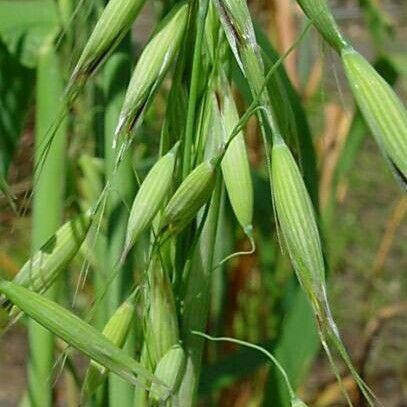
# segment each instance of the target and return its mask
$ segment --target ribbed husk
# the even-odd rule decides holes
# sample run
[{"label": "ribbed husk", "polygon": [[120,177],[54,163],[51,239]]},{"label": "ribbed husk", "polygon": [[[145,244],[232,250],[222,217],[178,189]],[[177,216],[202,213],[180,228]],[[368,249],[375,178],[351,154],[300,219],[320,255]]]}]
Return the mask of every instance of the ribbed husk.
[{"label": "ribbed husk", "polygon": [[143,182],[134,200],[130,213],[127,227],[124,254],[128,252],[142,233],[148,228],[161,206],[171,186],[176,159],[178,144],[160,159],[152,168]]},{"label": "ribbed husk", "polygon": [[83,174],[78,181],[81,199],[81,209],[86,210],[97,202],[103,190],[104,176],[104,161],[100,158],[91,156],[87,154],[82,154],[78,161],[82,174]]},{"label": "ribbed husk", "polygon": [[68,89],[68,94],[76,88],[82,86],[85,81],[95,72],[108,55],[112,53],[114,49],[127,33],[145,1],[146,0],[110,0],[106,6],[82,52],[71,77]]},{"label": "ribbed husk", "polygon": [[[223,178],[225,182],[227,192],[234,212],[238,221],[246,233],[251,234],[252,230],[253,206],[253,188],[248,158],[243,133],[241,131],[233,140],[228,147],[222,160],[221,165]],[[231,134],[239,120],[237,109],[229,88],[224,96],[223,117],[226,138],[225,142]]]},{"label": "ribbed husk", "polygon": [[144,367],[129,356],[122,350],[116,346],[99,331],[56,303],[23,287],[17,285],[11,282],[0,280],[0,292],[4,295],[20,309],[30,317],[51,332],[62,339],[70,345],[82,352],[92,359],[130,383],[136,386],[145,382],[152,383],[156,383],[160,390],[157,396],[166,399],[170,393],[168,388]]},{"label": "ribbed husk", "polygon": [[116,136],[121,132],[128,133],[136,126],[149,100],[158,87],[171,64],[178,49],[184,32],[187,19],[187,14],[188,7],[185,3],[180,6],[177,6],[164,20],[161,28],[153,37],[144,49],[138,61],[133,73],[126,93],[124,102],[119,117],[118,125],[115,132]]},{"label": "ribbed husk", "polygon": [[[131,299],[125,301],[113,314],[103,329],[102,334],[116,346],[120,348],[124,346],[135,312],[135,306]],[[85,376],[82,388],[82,399],[84,400],[93,394],[105,378],[108,372],[107,368],[92,360],[91,360]]]},{"label": "ribbed husk", "polygon": [[319,309],[325,298],[324,292],[325,280],[324,264],[320,239],[313,207],[298,167],[291,153],[286,145],[282,142],[274,144],[272,151],[272,175],[273,197],[279,229],[282,234],[284,242],[298,278],[306,293],[315,307]]},{"label": "ribbed husk", "polygon": [[233,1],[229,0],[214,0],[225,32],[229,43],[234,53],[237,62],[241,70],[247,79],[253,97],[259,97],[259,105],[263,106],[263,110],[259,117],[261,124],[262,133],[264,133],[264,128],[263,121],[266,119],[272,132],[273,139],[279,139],[281,136],[268,95],[264,90],[265,75],[264,74],[264,66],[259,47],[256,40],[254,29],[246,1],[242,0]]},{"label": "ribbed husk", "polygon": [[391,87],[374,69],[365,58],[352,48],[349,47],[342,51],[341,55],[346,75],[354,96],[361,111],[368,125],[381,149],[385,156],[393,165],[402,176],[406,185],[407,177],[407,111]]},{"label": "ribbed husk", "polygon": [[12,282],[43,294],[53,283],[78,251],[86,236],[91,224],[91,217],[90,211],[67,222],[62,226],[58,230],[22,267]]},{"label": "ribbed husk", "polygon": [[198,165],[184,180],[171,198],[164,210],[161,223],[161,231],[164,232],[165,230],[172,234],[179,233],[185,226],[189,224],[196,215],[198,211],[209,199],[213,190],[215,183],[217,165],[220,157],[216,157],[205,161]]},{"label": "ribbed husk", "polygon": [[[277,216],[278,225],[283,236],[285,244],[298,278],[311,304],[317,321],[320,337],[331,363],[332,368],[337,372],[337,367],[331,356],[331,351],[327,345],[327,337],[331,340],[333,345],[347,366],[369,404],[372,405],[370,390],[359,376],[341,340],[335,323],[332,317],[326,293],[324,265],[322,250],[313,207],[296,163],[285,143],[281,142],[274,145],[272,151],[272,174],[274,203]],[[301,401],[296,404],[302,407]]]},{"label": "ribbed husk", "polygon": [[217,154],[224,144],[224,126],[216,93],[214,91],[210,91],[207,96],[203,101],[201,108],[201,116],[199,121],[200,125],[197,132],[200,136],[199,145],[202,146],[203,154],[203,160],[209,159]]},{"label": "ribbed husk", "polygon": [[214,1],[222,22],[226,36],[238,63],[243,72],[245,71],[243,67],[240,55],[240,49],[243,44],[250,44],[250,46],[257,46],[252,22],[246,0],[214,0]]},{"label": "ribbed husk", "polygon": [[[170,390],[171,388],[171,393],[175,393],[177,390],[184,371],[185,365],[185,355],[184,351],[180,345],[174,345],[161,359],[158,363],[156,368],[154,374],[157,378],[167,385]],[[159,390],[153,383],[152,388],[152,393],[150,398],[155,401],[159,401],[159,398],[158,398],[152,394],[159,395]]]},{"label": "ribbed husk", "polygon": [[347,46],[347,43],[340,31],[338,27],[327,2],[327,0],[296,0],[316,28],[327,42],[338,52],[342,49]]},{"label": "ribbed husk", "polygon": [[174,345],[178,343],[179,339],[179,331],[177,313],[171,282],[168,275],[162,266],[158,255],[152,259],[148,272],[148,285],[146,293],[146,304],[147,314],[145,324],[145,344],[148,350],[149,364],[154,367],[168,351]]}]

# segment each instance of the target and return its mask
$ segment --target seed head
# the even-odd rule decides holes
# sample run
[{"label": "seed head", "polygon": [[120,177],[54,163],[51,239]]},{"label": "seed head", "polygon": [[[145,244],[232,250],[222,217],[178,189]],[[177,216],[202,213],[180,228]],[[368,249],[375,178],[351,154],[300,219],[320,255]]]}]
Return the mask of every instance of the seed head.
[{"label": "seed head", "polygon": [[255,36],[255,33],[246,0],[216,0],[214,1],[228,41],[238,63],[243,73],[246,74],[244,64],[241,59],[242,48],[250,50],[249,52],[254,52],[258,56],[258,48]]},{"label": "seed head", "polygon": [[161,222],[161,231],[167,230],[171,233],[179,233],[183,228],[189,224],[196,215],[198,211],[209,199],[212,193],[215,184],[216,170],[220,157],[216,157],[205,161],[199,165],[185,178],[168,203],[164,210]]},{"label": "seed head", "polygon": [[406,184],[407,176],[407,112],[402,103],[392,89],[386,82],[362,56],[352,48],[348,47],[341,52],[341,56],[347,78],[357,103],[366,121],[385,157],[390,161],[398,176],[404,179],[404,184]]},{"label": "seed head", "polygon": [[59,228],[55,234],[25,263],[15,277],[13,281],[17,284],[43,294],[54,282],[79,250],[86,236],[91,224],[91,216],[89,211],[85,214],[77,217],[67,222]]},{"label": "seed head", "polygon": [[141,185],[139,190],[134,200],[130,213],[127,228],[124,251],[121,259],[123,259],[139,237],[149,226],[160,208],[170,188],[173,176],[175,165],[178,142],[168,153],[158,160],[158,161],[152,168]]},{"label": "seed head", "polygon": [[[154,372],[154,375],[171,389],[171,393],[175,393],[177,390],[181,380],[185,366],[185,354],[181,346],[175,344],[163,357],[159,362]],[[159,391],[154,391],[156,386],[153,383],[152,389],[151,398],[156,401],[160,400],[154,395],[160,395]]]},{"label": "seed head", "polygon": [[[243,134],[241,131],[230,143],[221,162],[222,173],[225,183],[227,192],[234,212],[240,224],[246,233],[251,233],[252,228],[253,206],[253,189],[249,164]],[[239,120],[237,109],[230,90],[228,90],[224,95],[223,117],[226,140],[231,134]]]},{"label": "seed head", "polygon": [[299,280],[313,305],[319,307],[324,300],[324,292],[325,282],[324,265],[321,244],[313,207],[298,167],[287,146],[282,142],[273,144],[272,153],[272,174],[273,196],[277,219],[290,258]]},{"label": "seed head", "polygon": [[[132,300],[126,300],[113,314],[103,329],[102,334],[115,345],[120,348],[123,347],[127,337],[135,311],[135,307]],[[108,371],[106,367],[101,365],[93,360],[92,359],[87,370],[82,388],[81,395],[83,401],[92,395],[103,381]]]},{"label": "seed head", "polygon": [[[148,284],[146,299],[146,306],[147,314],[146,318],[145,341],[148,351],[149,359],[151,366],[155,367],[161,359],[173,345],[177,344],[179,340],[179,331],[176,306],[173,292],[171,282],[167,273],[161,265],[160,257],[155,255],[147,272]],[[157,335],[158,331],[161,334]]]},{"label": "seed head", "polygon": [[186,23],[188,6],[185,3],[180,6],[177,6],[164,20],[161,27],[146,46],[143,51],[133,72],[125,97],[119,117],[119,121],[115,133],[116,140],[120,132],[128,133],[137,125],[144,112],[149,100],[155,92],[163,79],[170,66],[179,47],[184,31]]},{"label": "seed head", "polygon": [[106,6],[93,31],[75,67],[70,80],[67,91],[68,98],[75,95],[75,90],[82,87],[86,80],[95,72],[108,56],[120,42],[128,31],[144,3],[146,0],[110,0]]}]

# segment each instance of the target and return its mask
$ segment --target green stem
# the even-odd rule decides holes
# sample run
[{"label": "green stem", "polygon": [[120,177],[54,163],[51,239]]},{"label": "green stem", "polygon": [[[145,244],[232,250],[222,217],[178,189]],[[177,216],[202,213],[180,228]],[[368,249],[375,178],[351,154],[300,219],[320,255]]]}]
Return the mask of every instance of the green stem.
[{"label": "green stem", "polygon": [[184,300],[185,306],[185,312],[182,323],[182,335],[185,345],[185,350],[187,357],[185,372],[178,393],[178,397],[185,406],[194,406],[195,402],[200,375],[204,342],[203,339],[193,334],[192,330],[201,331],[205,330],[208,316],[209,306],[211,273],[213,268],[213,262],[216,243],[216,236],[219,214],[222,198],[222,178],[218,176],[216,185],[208,215],[194,258],[194,265],[191,269],[187,284],[186,295]]},{"label": "green stem", "polygon": [[273,141],[274,142],[278,141],[282,136],[277,122],[274,118],[274,113],[267,91],[262,92],[265,88],[265,76],[264,69],[260,54],[258,50],[252,46],[242,46],[240,53],[241,58],[245,71],[246,76],[254,99],[258,97],[261,105],[265,107],[265,109],[262,115],[265,118],[272,133]]},{"label": "green stem", "polygon": [[202,61],[202,47],[206,15],[207,15],[209,0],[199,0],[199,4],[197,16],[197,31],[193,56],[191,80],[188,104],[186,125],[184,149],[183,155],[182,174],[183,179],[187,176],[191,168],[191,153],[193,137],[197,99],[197,94],[200,76]]},{"label": "green stem", "polygon": [[[34,190],[32,224],[32,250],[36,250],[56,231],[62,220],[64,188],[64,173],[66,128],[64,121],[56,133],[55,137],[46,160],[41,168],[41,172],[34,175]],[[41,54],[38,61],[37,72],[35,146],[35,166],[41,159],[41,146],[50,127],[61,109],[60,99],[63,92],[63,86],[58,59],[54,50],[51,46]],[[52,379],[54,343],[53,335],[34,321],[30,321],[28,334],[30,348],[29,353],[28,380],[30,406],[47,407],[52,405]],[[48,290],[47,296],[56,297],[56,286]]]},{"label": "green stem", "polygon": [[260,346],[244,341],[229,337],[214,337],[198,331],[191,332],[196,335],[200,336],[211,341],[228,342],[233,343],[250,348],[254,349],[261,352],[269,358],[279,371],[283,378],[286,384],[289,395],[292,400],[296,399],[296,396],[287,374],[286,372],[278,360],[269,352],[264,348]]},{"label": "green stem", "polygon": [[[122,253],[128,218],[128,209],[126,205],[130,205],[134,192],[134,180],[131,159],[131,151],[127,152],[123,160],[115,173],[116,157],[116,150],[112,149],[113,138],[124,96],[130,77],[130,42],[128,36],[116,52],[110,57],[104,68],[103,84],[105,101],[105,116],[104,120],[105,130],[105,146],[106,178],[113,176],[107,204],[107,216],[109,220],[108,233],[108,248],[106,261],[111,271],[116,270],[116,265]],[[112,373],[109,377],[109,400],[111,405],[125,406],[131,405],[134,391],[131,386]],[[112,315],[122,301],[122,291],[125,284],[126,270],[126,264],[111,282],[106,294],[105,303],[108,314]]]}]

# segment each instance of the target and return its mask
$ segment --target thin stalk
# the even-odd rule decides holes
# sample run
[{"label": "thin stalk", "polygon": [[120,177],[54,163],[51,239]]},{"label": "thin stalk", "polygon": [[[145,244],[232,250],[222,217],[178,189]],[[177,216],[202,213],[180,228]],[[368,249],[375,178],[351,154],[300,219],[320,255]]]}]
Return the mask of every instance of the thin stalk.
[{"label": "thin stalk", "polygon": [[207,15],[209,0],[199,0],[198,11],[196,18],[197,24],[197,32],[194,47],[192,67],[190,90],[189,94],[187,114],[185,137],[184,149],[183,153],[182,174],[183,179],[187,176],[191,168],[191,151],[192,147],[194,126],[197,101],[197,94],[202,63],[202,47],[206,16]]},{"label": "thin stalk", "polygon": [[185,300],[185,312],[182,323],[182,335],[185,346],[185,350],[187,357],[185,372],[177,395],[179,400],[186,406],[194,406],[196,398],[200,375],[204,342],[202,338],[192,333],[193,330],[201,331],[205,330],[209,309],[211,274],[213,267],[213,262],[216,243],[216,236],[218,220],[222,198],[222,181],[220,176],[218,176],[208,215],[195,256],[195,261],[188,278]]},{"label": "thin stalk", "polygon": [[[323,212],[323,221],[326,233],[333,229],[330,226],[334,218],[337,201],[337,189],[341,181],[345,180],[351,170],[356,163],[357,155],[368,132],[364,119],[359,109],[355,109],[346,139],[335,168],[334,176],[329,197],[328,202]],[[398,80],[399,74],[388,60],[383,56],[377,58],[373,66],[382,77],[393,87]]]},{"label": "thin stalk", "polygon": [[[64,173],[66,129],[64,121],[56,133],[54,141],[50,149],[49,154],[39,174],[34,174],[34,188],[32,223],[32,250],[36,250],[56,231],[62,220],[64,185]],[[41,159],[41,147],[48,130],[61,108],[60,100],[63,93],[63,86],[58,59],[52,45],[39,56],[37,71],[35,144],[35,167]],[[47,407],[52,405],[52,388],[53,380],[52,376],[53,366],[54,339],[52,334],[35,322],[30,320],[28,333],[29,339],[28,387],[30,406]],[[56,297],[56,285],[47,291],[47,296]]]},{"label": "thin stalk", "polygon": [[229,337],[214,337],[198,331],[191,332],[196,335],[200,336],[211,341],[228,342],[247,347],[258,351],[266,355],[279,371],[282,377],[285,382],[291,400],[295,400],[296,396],[287,374],[281,364],[276,357],[264,348],[260,346],[241,340]]},{"label": "thin stalk", "polygon": [[265,81],[265,76],[264,69],[259,51],[258,51],[252,47],[243,46],[240,54],[249,86],[252,92],[253,98],[259,97],[260,105],[264,106],[264,111],[259,113],[259,119],[263,122],[263,116],[271,130],[273,141],[273,143],[277,142],[282,138],[280,130],[277,122],[274,118],[274,114],[269,97],[266,91],[263,92]]},{"label": "thin stalk", "polygon": [[[131,162],[131,151],[128,151],[115,174],[116,156],[117,150],[112,149],[113,138],[124,96],[130,77],[130,38],[127,37],[116,52],[110,57],[104,68],[103,84],[105,100],[105,147],[106,179],[113,177],[107,205],[107,215],[109,219],[107,261],[110,270],[115,270],[121,254],[122,253],[129,212],[126,204],[129,205],[134,192],[134,180]],[[131,405],[133,397],[133,388],[115,375],[109,374],[109,400],[111,405],[125,406]],[[126,265],[118,272],[107,290],[105,301],[108,314],[112,315],[122,301],[122,290],[125,283]]]},{"label": "thin stalk", "polygon": [[[289,49],[274,62],[265,75],[263,80],[256,85],[257,93],[253,96],[253,100],[245,112],[240,118],[234,129],[228,137],[228,141],[225,146],[226,150],[228,146],[244,127],[251,116],[255,113],[260,114],[260,111],[267,111],[267,105],[271,103],[265,91],[268,84],[272,76],[285,60],[302,40],[305,36],[312,24],[308,23],[296,40]],[[271,123],[274,119],[269,115]]]}]

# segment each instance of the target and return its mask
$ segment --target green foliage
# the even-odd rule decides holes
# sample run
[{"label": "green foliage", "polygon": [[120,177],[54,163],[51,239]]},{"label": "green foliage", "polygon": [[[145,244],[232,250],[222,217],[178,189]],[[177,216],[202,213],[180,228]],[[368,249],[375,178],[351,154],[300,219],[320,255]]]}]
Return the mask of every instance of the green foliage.
[{"label": "green foliage", "polygon": [[[27,401],[45,407],[53,405],[54,362],[63,359],[60,372],[76,378],[65,382],[63,392],[73,403],[100,406],[181,406],[232,404],[240,394],[242,378],[251,403],[285,407],[305,407],[312,397],[304,390],[304,402],[297,397],[322,344],[346,402],[353,402],[342,382],[338,359],[346,366],[368,404],[373,405],[374,395],[353,364],[340,336],[328,300],[329,269],[336,251],[336,209],[369,127],[394,171],[405,181],[406,110],[391,86],[406,70],[402,53],[386,50],[387,40],[393,35],[387,18],[372,0],[360,1],[377,56],[375,67],[347,43],[326,0],[297,0],[308,18],[297,39],[282,53],[275,51],[281,34],[257,23],[245,0],[170,1],[145,10],[153,21],[151,33],[144,33],[142,23],[132,28],[145,0],[112,0],[108,2],[4,0],[0,2],[0,204],[7,203],[4,220],[16,223],[12,209],[22,206],[20,227],[32,219],[33,254],[6,241],[0,248],[0,267],[15,262],[24,266],[7,281],[0,279],[1,324],[14,323],[23,312],[28,317],[30,350]],[[294,76],[302,52],[290,57],[306,40],[308,53],[313,39],[306,37],[312,24],[340,58],[356,104],[335,105],[341,116],[353,115],[348,129],[331,122],[329,106],[338,98],[322,84],[312,87],[314,76],[308,76],[306,88]],[[19,173],[18,163],[34,159],[32,183],[24,182],[25,200],[20,193],[20,177],[30,178],[26,170]],[[13,162],[22,132],[29,141],[35,128],[35,146]],[[75,351],[91,359],[83,376]],[[53,334],[69,346],[54,348]],[[311,71],[317,77],[320,66],[318,62]],[[16,241],[23,240],[17,227]]]},{"label": "green foliage", "polygon": [[50,300],[42,296],[11,282],[0,281],[0,292],[3,294],[25,313],[54,334],[60,337],[69,344],[83,352],[92,359],[114,372],[133,385],[139,385],[143,379],[151,380],[155,383],[163,399],[168,398],[168,389],[151,374],[138,363],[127,355],[111,342],[101,333],[91,326],[62,307]]},{"label": "green foliage", "polygon": [[16,57],[10,54],[1,40],[0,34],[0,131],[1,135],[0,142],[0,171],[3,177],[5,177],[18,145],[28,111],[31,105],[34,81],[34,71],[25,67],[19,63]]},{"label": "green foliage", "polygon": [[31,68],[36,66],[40,54],[45,52],[52,44],[60,28],[60,23],[58,15],[58,10],[55,4],[52,0],[30,0],[14,1],[2,0],[0,3],[0,38],[6,44],[8,51],[18,59],[22,65]]}]

